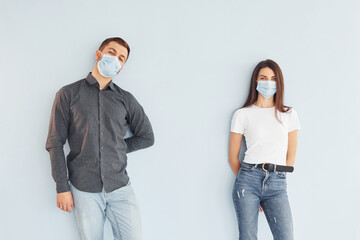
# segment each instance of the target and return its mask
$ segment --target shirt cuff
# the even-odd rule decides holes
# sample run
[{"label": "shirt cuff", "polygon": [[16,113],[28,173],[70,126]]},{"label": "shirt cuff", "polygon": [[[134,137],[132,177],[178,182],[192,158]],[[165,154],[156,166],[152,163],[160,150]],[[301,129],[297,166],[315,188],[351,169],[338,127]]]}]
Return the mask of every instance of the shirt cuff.
[{"label": "shirt cuff", "polygon": [[67,182],[56,183],[56,189],[57,193],[67,192],[71,190],[70,189],[68,182],[66,181]]}]

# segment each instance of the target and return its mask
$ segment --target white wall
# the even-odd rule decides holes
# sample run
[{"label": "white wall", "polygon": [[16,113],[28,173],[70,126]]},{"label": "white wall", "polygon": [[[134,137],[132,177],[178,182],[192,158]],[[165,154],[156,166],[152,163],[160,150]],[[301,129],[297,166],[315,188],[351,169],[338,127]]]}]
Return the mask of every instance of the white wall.
[{"label": "white wall", "polygon": [[[45,149],[51,106],[56,92],[60,87],[85,77],[95,63],[94,54],[101,41],[108,37],[119,36],[127,40],[132,49],[129,61],[115,81],[119,86],[133,93],[146,110],[155,131],[156,143],[152,148],[129,154],[129,172],[142,212],[144,239],[170,240],[197,239],[214,240],[237,239],[237,224],[231,196],[232,186],[235,178],[227,161],[227,152],[230,122],[233,111],[245,102],[252,70],[259,61],[270,58],[278,62],[284,72],[286,97],[284,102],[297,110],[301,123],[295,172],[288,177],[288,190],[294,219],[296,239],[360,239],[359,180],[360,161],[357,153],[360,145],[359,78],[360,2],[355,0],[333,1],[287,1],[283,0],[235,1],[167,1],[163,0],[141,1],[48,1],[2,0],[0,4],[0,108],[1,112],[0,165],[0,239],[78,239],[73,215],[57,210],[55,185],[51,176],[49,156]],[[259,239],[272,239],[265,217],[261,214],[259,221]],[[111,239],[111,229],[106,224],[106,239]]]}]

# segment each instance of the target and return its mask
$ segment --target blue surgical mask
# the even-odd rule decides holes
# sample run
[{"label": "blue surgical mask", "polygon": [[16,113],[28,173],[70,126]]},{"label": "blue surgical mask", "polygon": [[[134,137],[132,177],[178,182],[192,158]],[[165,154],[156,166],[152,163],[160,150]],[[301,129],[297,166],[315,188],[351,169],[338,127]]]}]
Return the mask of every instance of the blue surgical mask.
[{"label": "blue surgical mask", "polygon": [[121,69],[121,65],[117,57],[105,54],[104,53],[102,58],[97,64],[98,69],[101,75],[105,77],[114,77],[116,76],[118,71]]},{"label": "blue surgical mask", "polygon": [[258,81],[258,84],[256,89],[260,94],[266,98],[269,98],[273,96],[276,92],[276,82],[274,81]]}]

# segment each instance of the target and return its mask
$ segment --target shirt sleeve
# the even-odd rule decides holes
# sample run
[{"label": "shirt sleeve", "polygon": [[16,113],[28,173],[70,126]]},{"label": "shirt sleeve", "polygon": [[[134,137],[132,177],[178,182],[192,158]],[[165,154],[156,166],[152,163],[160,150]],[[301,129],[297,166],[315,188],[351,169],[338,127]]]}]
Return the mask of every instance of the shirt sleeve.
[{"label": "shirt sleeve", "polygon": [[134,151],[152,146],[154,143],[154,136],[151,124],[146,114],[145,113],[143,108],[138,102],[132,94],[128,92],[128,109],[127,118],[129,125],[131,132],[132,130],[133,136],[124,140],[127,145],[127,154]]},{"label": "shirt sleeve", "polygon": [[49,125],[48,134],[46,142],[46,150],[50,153],[50,158],[53,178],[56,183],[56,189],[57,193],[65,192],[70,191],[68,183],[67,171],[66,167],[65,158],[63,147],[66,142],[68,134],[68,129],[70,116],[69,111],[69,102],[64,92],[64,88],[61,88],[56,94],[56,96],[52,108]]},{"label": "shirt sleeve", "polygon": [[233,117],[231,123],[231,132],[237,133],[244,134],[245,127],[244,126],[244,119],[245,121],[244,111],[240,109],[237,109],[233,115]]},{"label": "shirt sleeve", "polygon": [[296,130],[300,130],[301,128],[300,123],[298,117],[298,115],[294,108],[292,108],[289,113],[288,126],[288,132],[290,132]]}]

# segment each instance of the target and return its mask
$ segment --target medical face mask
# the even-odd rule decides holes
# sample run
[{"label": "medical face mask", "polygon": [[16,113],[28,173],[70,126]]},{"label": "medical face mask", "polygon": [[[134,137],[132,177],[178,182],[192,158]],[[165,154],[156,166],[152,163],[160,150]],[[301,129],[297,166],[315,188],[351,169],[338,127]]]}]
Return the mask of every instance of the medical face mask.
[{"label": "medical face mask", "polygon": [[116,76],[118,71],[121,69],[121,65],[117,57],[105,54],[104,53],[102,58],[97,64],[98,69],[101,75],[105,77],[114,77]]},{"label": "medical face mask", "polygon": [[258,84],[256,89],[260,94],[266,98],[269,98],[273,96],[276,92],[276,82],[274,81],[258,81]]}]

